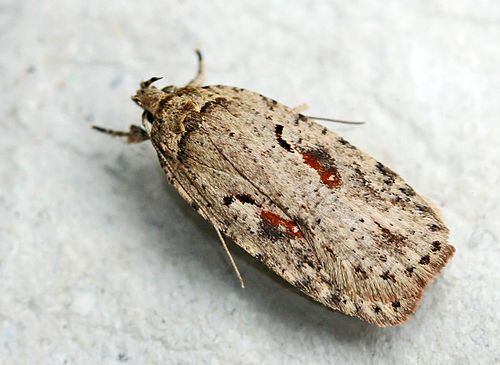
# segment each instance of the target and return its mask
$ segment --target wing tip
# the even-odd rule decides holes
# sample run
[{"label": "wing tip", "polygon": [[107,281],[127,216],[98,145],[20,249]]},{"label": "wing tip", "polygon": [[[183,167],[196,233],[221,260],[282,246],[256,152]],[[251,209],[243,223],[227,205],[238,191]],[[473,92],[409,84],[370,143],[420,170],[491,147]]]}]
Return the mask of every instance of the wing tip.
[{"label": "wing tip", "polygon": [[392,315],[376,316],[371,315],[363,316],[358,316],[361,318],[376,326],[384,328],[402,325],[412,318],[420,306],[426,289],[430,286],[447,265],[448,263],[453,257],[456,251],[455,247],[447,242],[441,252],[443,253],[439,256],[441,260],[440,264],[432,266],[433,270],[429,272],[429,276],[424,280],[422,281],[422,285],[407,299],[401,301],[406,302],[404,311],[395,312],[398,314],[393,316]]}]

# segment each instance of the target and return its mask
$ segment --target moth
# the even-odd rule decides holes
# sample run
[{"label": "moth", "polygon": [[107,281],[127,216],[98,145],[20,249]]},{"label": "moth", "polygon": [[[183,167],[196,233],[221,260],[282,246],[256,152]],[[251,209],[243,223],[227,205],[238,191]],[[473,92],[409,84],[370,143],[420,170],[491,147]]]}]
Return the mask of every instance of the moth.
[{"label": "moth", "polygon": [[330,308],[383,327],[405,322],[418,306],[424,290],[453,256],[455,249],[448,242],[448,230],[436,209],[392,170],[352,145],[344,139],[293,108],[257,93],[241,88],[218,85],[202,86],[204,74],[201,54],[197,52],[199,60],[198,75],[184,87],[169,86],[159,89],[152,85],[159,77],[142,82],[133,99],[143,110],[141,127],[132,125],[127,133],[94,126],[97,130],[111,135],[127,137],[129,144],[150,140],[157,152],[160,164],[169,181],[188,203],[213,225],[243,287],[242,278],[223,238],[228,237],[282,278],[311,298]]}]

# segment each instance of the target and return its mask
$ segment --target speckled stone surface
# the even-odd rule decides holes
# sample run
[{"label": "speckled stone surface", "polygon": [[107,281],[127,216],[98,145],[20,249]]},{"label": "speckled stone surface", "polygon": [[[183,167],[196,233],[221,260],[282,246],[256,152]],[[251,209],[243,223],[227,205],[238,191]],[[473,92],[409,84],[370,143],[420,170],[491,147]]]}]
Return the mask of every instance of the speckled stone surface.
[{"label": "speckled stone surface", "polygon": [[[0,6],[0,80],[2,88],[0,111],[0,364],[168,364],[186,363],[301,364],[305,363],[366,364],[491,364],[500,362],[499,322],[500,284],[500,205],[498,189],[500,182],[500,5],[497,0],[416,1],[251,1],[66,1],[4,0]],[[369,122],[361,127],[327,125],[353,143],[394,169],[441,208],[458,253],[440,278],[427,291],[419,311],[409,322],[397,328],[381,329],[328,310],[295,293],[232,244],[231,248],[248,287],[241,290],[212,228],[187,206],[164,179],[151,145],[128,145],[89,130],[93,122],[120,129],[140,120],[140,111],[129,99],[142,78],[165,75],[165,83],[181,85],[193,77],[197,63],[192,50],[198,46],[205,54],[208,82],[240,86],[263,93],[289,105],[310,104],[309,114]]]}]

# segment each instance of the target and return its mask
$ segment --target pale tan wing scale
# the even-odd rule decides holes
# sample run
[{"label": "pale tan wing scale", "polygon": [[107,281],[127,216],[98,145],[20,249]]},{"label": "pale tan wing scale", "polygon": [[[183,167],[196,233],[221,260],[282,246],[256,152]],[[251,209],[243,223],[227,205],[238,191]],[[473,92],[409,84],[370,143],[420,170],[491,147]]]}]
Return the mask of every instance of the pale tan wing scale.
[{"label": "pale tan wing scale", "polygon": [[[443,267],[453,254],[455,248],[447,243],[448,230],[434,209],[395,173],[329,130],[273,100],[243,89],[220,86],[186,89],[163,106],[189,104],[199,125],[184,136],[178,158],[160,156],[162,164],[166,164],[195,206],[201,206],[221,231],[283,278],[311,297],[329,307],[381,326],[399,324],[416,310],[424,289]],[[153,129],[152,140],[157,146],[161,139]]]}]

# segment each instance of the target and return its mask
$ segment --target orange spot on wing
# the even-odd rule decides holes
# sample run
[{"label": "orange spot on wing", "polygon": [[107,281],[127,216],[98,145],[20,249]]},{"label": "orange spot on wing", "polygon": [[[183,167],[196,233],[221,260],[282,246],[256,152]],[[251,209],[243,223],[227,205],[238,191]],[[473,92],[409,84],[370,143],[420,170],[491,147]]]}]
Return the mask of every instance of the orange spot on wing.
[{"label": "orange spot on wing", "polygon": [[328,167],[323,165],[320,160],[316,154],[312,152],[305,151],[301,153],[305,163],[312,168],[317,171],[320,177],[321,182],[331,188],[339,188],[342,183],[341,177],[338,171],[335,167],[331,166]]},{"label": "orange spot on wing", "polygon": [[284,228],[286,234],[293,237],[302,238],[303,235],[299,228],[293,221],[289,221],[285,219],[274,213],[264,210],[262,210],[260,214],[261,218],[266,222],[276,227],[280,227],[280,226]]}]

